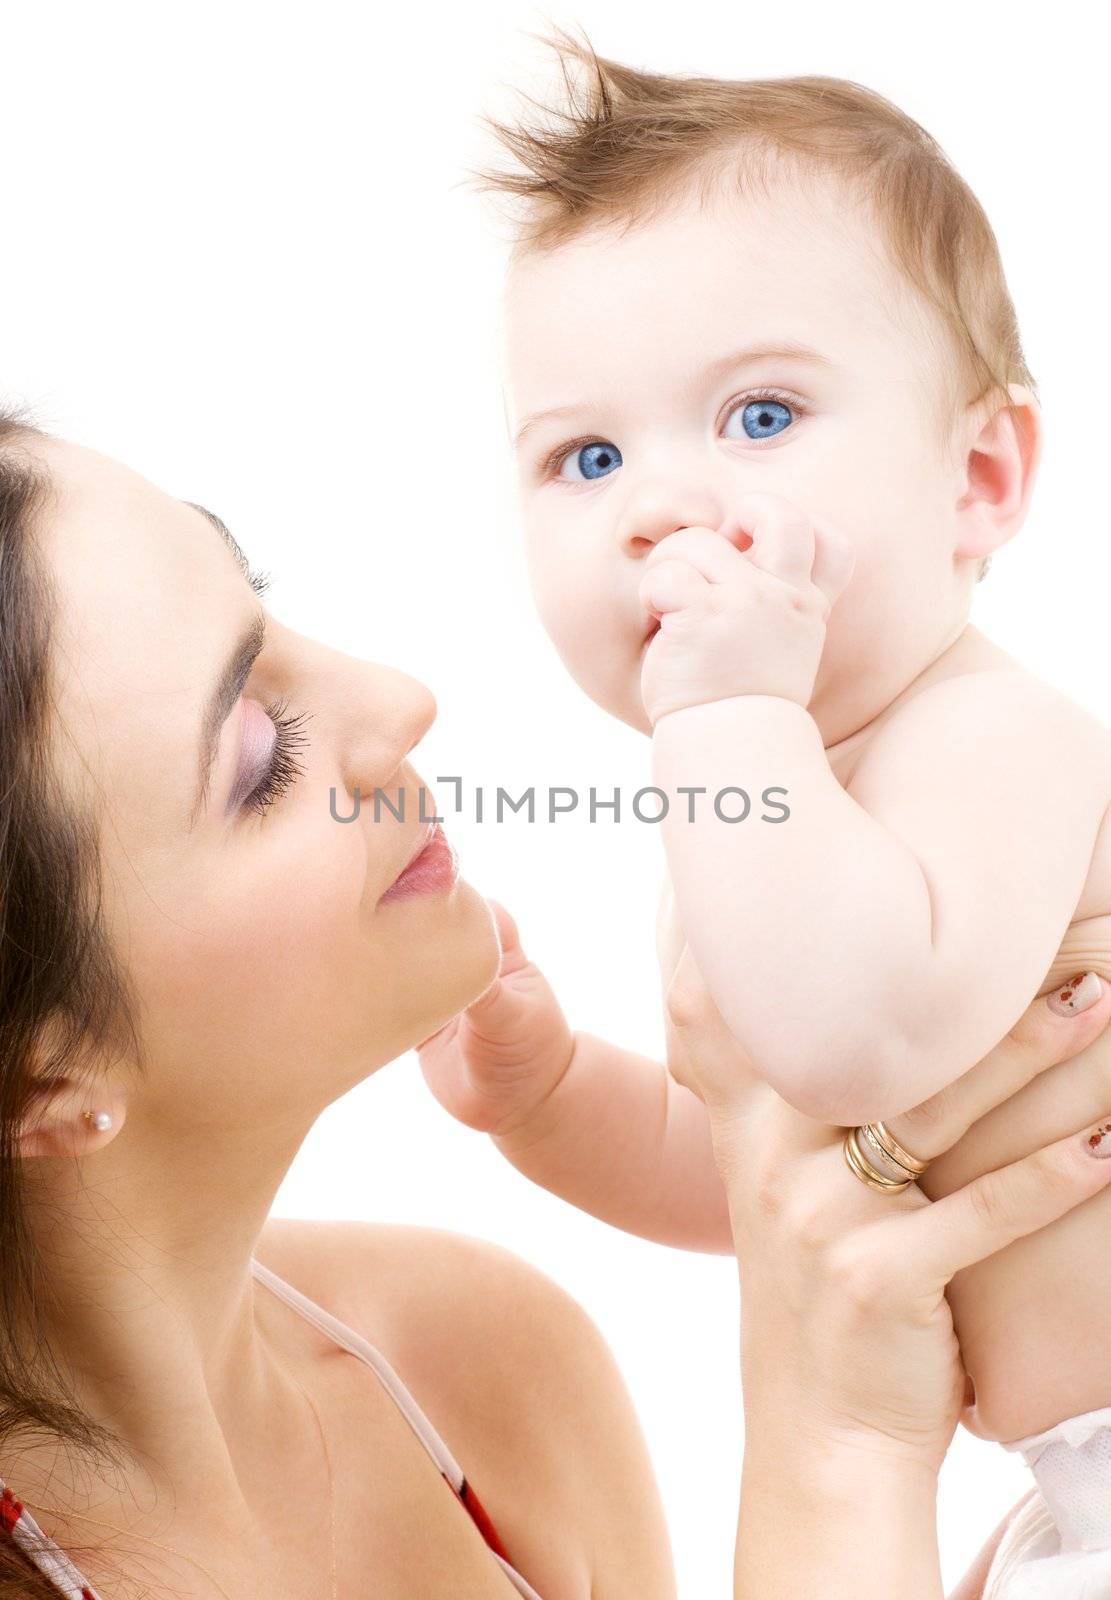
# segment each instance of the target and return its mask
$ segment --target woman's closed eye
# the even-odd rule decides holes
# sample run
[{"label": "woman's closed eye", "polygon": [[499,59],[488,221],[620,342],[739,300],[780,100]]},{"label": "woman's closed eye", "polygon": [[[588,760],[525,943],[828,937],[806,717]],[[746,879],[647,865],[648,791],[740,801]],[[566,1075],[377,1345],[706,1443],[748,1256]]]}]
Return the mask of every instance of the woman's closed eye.
[{"label": "woman's closed eye", "polygon": [[308,743],[302,725],[311,717],[310,713],[287,714],[287,704],[284,700],[277,703],[267,703],[264,708],[276,731],[266,767],[238,808],[261,815],[283,795],[303,773],[304,767],[293,752]]},{"label": "woman's closed eye", "polygon": [[[731,401],[727,410],[725,429],[738,417],[740,432],[724,432],[726,438],[755,441],[776,436],[788,428],[795,416],[803,415],[803,404],[796,396],[777,389],[762,389],[749,392]],[[541,466],[543,478],[555,477],[568,482],[591,482],[609,475],[622,464],[621,452],[613,442],[596,438],[583,438],[567,442],[556,449]],[[564,471],[568,465],[575,470]]]}]

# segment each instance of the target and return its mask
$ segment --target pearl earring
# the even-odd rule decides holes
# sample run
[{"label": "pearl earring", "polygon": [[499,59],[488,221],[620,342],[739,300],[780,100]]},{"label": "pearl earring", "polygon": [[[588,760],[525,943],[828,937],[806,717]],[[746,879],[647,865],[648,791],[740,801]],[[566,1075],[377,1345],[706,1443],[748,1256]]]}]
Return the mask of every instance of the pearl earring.
[{"label": "pearl earring", "polygon": [[113,1120],[111,1114],[104,1110],[93,1112],[86,1110],[83,1114],[84,1118],[98,1131],[105,1131],[111,1127]]}]

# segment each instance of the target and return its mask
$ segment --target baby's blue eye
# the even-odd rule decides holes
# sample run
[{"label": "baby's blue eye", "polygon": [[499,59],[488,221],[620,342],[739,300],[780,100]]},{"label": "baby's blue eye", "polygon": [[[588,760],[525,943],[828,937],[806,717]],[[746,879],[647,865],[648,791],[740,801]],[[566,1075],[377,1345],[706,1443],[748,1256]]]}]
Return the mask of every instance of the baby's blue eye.
[{"label": "baby's blue eye", "polygon": [[[594,480],[605,476],[622,464],[621,454],[614,444],[597,440],[569,453],[559,465],[559,477],[570,477],[572,481]],[[582,472],[582,479],[563,471],[569,462],[578,465]]]},{"label": "baby's blue eye", "polygon": [[757,399],[737,407],[728,420],[730,424],[735,416],[739,416],[747,438],[754,439],[769,437],[783,430],[792,420],[791,408],[781,402],[770,399]]}]

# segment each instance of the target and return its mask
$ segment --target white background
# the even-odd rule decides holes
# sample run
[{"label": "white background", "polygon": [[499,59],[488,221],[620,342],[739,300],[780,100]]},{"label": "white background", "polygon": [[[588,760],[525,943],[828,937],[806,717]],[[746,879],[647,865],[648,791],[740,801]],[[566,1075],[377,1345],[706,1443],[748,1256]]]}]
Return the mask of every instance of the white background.
[{"label": "white background", "polygon": [[[465,6],[114,4],[3,4],[0,32],[0,392],[32,402],[45,426],[120,457],[170,491],[218,510],[257,566],[273,573],[270,607],[287,625],[423,676],[439,695],[441,718],[416,758],[424,774],[460,773],[473,785],[638,787],[647,780],[647,743],[594,710],[567,680],[532,615],[519,549],[495,335],[506,226],[464,183],[464,168],[489,156],[478,114],[513,110],[512,88],[552,86],[551,63],[528,31],[582,23],[598,52],[657,70],[743,77],[818,72],[854,78],[890,96],[935,133],[979,195],[996,229],[1047,422],[1047,450],[1030,520],[976,593],[975,621],[999,642],[1103,717],[1108,715],[1106,441],[1105,83],[1080,7],[931,5],[920,10],[860,3],[732,6],[688,0],[679,9],[603,0],[567,12],[474,0]],[[320,1117],[277,1200],[279,1213],[421,1222],[496,1239],[547,1271],[586,1305],[614,1348],[646,1431],[670,1519],[682,1597],[728,1594],[741,1445],[733,1263],[652,1246],[599,1224],[535,1188],[433,1102],[410,1055],[362,1085]],[[510,905],[575,1024],[651,1052],[661,1035],[650,926],[661,869],[660,842],[647,825],[477,825],[468,811],[450,828],[469,878]],[[1012,1457],[960,1433],[942,1475],[941,1542],[949,1585],[1027,1481]]]}]

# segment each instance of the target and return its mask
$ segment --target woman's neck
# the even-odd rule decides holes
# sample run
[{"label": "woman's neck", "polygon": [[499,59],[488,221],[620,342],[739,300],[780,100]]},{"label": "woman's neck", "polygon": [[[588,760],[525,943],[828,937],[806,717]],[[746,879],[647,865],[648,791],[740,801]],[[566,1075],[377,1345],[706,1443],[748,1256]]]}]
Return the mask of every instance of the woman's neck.
[{"label": "woman's neck", "polygon": [[209,1141],[206,1155],[186,1143],[167,1153],[163,1140],[145,1160],[143,1129],[129,1120],[124,1136],[85,1160],[81,1171],[62,1159],[37,1161],[30,1198],[32,1231],[47,1290],[39,1296],[39,1323],[30,1336],[45,1342],[83,1411],[118,1437],[126,1460],[123,1469],[74,1466],[71,1447],[37,1436],[24,1446],[14,1434],[5,1446],[0,1473],[52,1536],[70,1511],[77,1543],[96,1543],[97,1528],[83,1529],[77,1511],[131,1530],[151,1515],[162,1525],[171,1511],[176,1526],[200,1502],[207,1524],[214,1518],[241,1539],[271,1497],[275,1452],[297,1448],[307,1460],[319,1446],[312,1417],[290,1374],[310,1348],[286,1309],[256,1283],[250,1262],[275,1194],[304,1135],[291,1136],[282,1150],[262,1157],[246,1136]]}]

